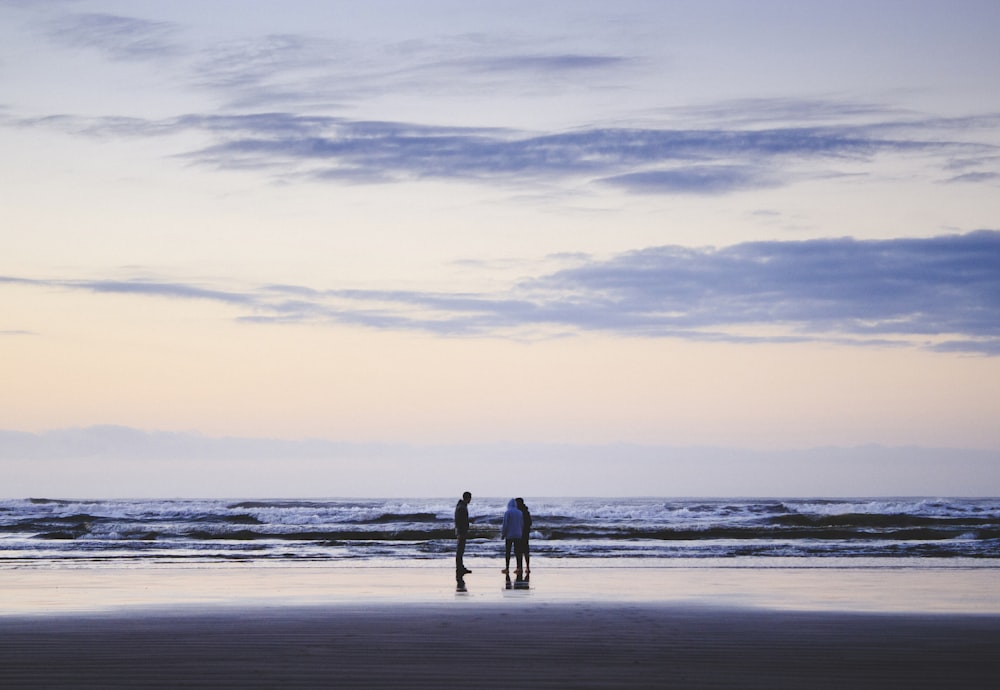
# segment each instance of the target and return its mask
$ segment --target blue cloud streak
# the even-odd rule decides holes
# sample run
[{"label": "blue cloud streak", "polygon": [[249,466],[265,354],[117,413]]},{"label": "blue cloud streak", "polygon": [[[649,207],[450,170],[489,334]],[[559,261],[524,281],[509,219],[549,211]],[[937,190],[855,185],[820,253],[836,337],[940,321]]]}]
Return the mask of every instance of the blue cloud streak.
[{"label": "blue cloud streak", "polygon": [[[106,137],[151,137],[199,130],[218,138],[218,143],[180,155],[196,163],[221,169],[259,169],[284,178],[373,183],[420,179],[469,180],[540,185],[580,179],[646,194],[720,194],[792,183],[803,173],[791,169],[805,161],[868,160],[878,155],[919,153],[937,159],[943,169],[954,156],[986,161],[996,157],[997,146],[939,137],[942,130],[995,126],[995,118],[932,119],[877,123],[744,129],[722,127],[698,129],[622,128],[589,127],[569,132],[536,134],[504,129],[421,125],[398,122],[358,121],[326,116],[303,116],[287,113],[259,113],[239,115],[189,115],[162,120],[117,117],[85,118],[63,115],[27,119],[7,117],[2,122],[9,126],[58,128],[72,133]],[[953,180],[990,183],[995,177],[982,170]]]},{"label": "blue cloud streak", "polygon": [[[608,261],[556,273],[538,281],[543,288],[589,295],[591,305],[600,297],[607,308],[616,311],[616,328],[653,334],[668,329],[693,329],[740,325],[782,325],[801,335],[836,333],[854,337],[933,336],[956,334],[967,349],[992,351],[1000,340],[1000,231],[981,231],[967,234],[923,239],[860,241],[848,238],[787,242],[752,242],[721,249],[653,248],[629,253]],[[957,341],[946,348],[962,349]],[[600,320],[589,325],[602,329]]]},{"label": "blue cloud streak", "polygon": [[56,281],[0,276],[0,284],[13,283],[120,294],[217,301],[241,310],[239,320],[266,323],[339,323],[394,330],[422,330],[445,336],[508,336],[531,331],[548,335],[593,331],[633,337],[667,337],[734,342],[812,341],[921,346],[940,351],[1000,354],[1000,231],[983,230],[962,235],[865,241],[843,238],[788,242],[751,242],[718,249],[660,246],[626,253],[606,261],[585,261],[576,267],[521,281],[500,294],[372,290],[318,290],[304,286],[270,285],[243,291],[224,291],[170,281]]},{"label": "blue cloud streak", "polygon": [[[993,150],[991,146],[928,138],[886,136],[880,128],[868,126],[790,127],[750,130],[724,129],[587,128],[572,132],[528,136],[518,132],[466,128],[420,126],[389,122],[364,122],[311,118],[305,122],[288,115],[275,115],[272,122],[259,115],[253,123],[229,120],[229,136],[224,142],[187,154],[193,161],[222,168],[255,166],[280,172],[296,170],[312,178],[387,182],[408,179],[474,179],[542,183],[582,177],[642,193],[720,193],[786,184],[795,178],[781,168],[789,161],[828,159],[866,160],[881,153],[922,153],[934,155],[983,154]],[[212,122],[202,121],[201,126],[215,126]]]}]

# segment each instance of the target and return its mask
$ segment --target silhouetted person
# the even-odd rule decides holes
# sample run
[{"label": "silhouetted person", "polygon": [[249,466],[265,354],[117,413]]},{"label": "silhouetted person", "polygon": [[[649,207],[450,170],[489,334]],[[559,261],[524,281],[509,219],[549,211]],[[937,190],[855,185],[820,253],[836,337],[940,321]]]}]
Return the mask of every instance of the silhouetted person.
[{"label": "silhouetted person", "polygon": [[455,528],[457,541],[456,550],[456,577],[460,579],[464,575],[472,572],[464,567],[464,552],[469,529],[469,525],[468,504],[471,502],[472,496],[471,492],[466,491],[456,505],[455,512]]},{"label": "silhouetted person", "polygon": [[521,544],[521,550],[524,559],[525,573],[530,575],[530,552],[529,539],[532,520],[530,512],[523,499],[519,497],[515,499],[518,509],[522,512],[523,526],[523,530]]},{"label": "silhouetted person", "polygon": [[505,540],[505,564],[504,573],[509,575],[509,568],[512,546],[515,552],[518,577],[522,572],[522,563],[521,542],[523,534],[523,516],[518,507],[515,499],[510,499],[503,517],[502,536]]}]

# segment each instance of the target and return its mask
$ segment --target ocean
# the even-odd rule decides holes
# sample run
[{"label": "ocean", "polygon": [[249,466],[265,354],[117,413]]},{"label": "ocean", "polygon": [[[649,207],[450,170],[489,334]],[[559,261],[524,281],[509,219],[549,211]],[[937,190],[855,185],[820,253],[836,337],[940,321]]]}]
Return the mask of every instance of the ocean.
[{"label": "ocean", "polygon": [[[889,498],[883,499],[783,499],[525,498],[533,516],[531,554],[556,567],[584,563],[664,566],[695,563],[694,558],[759,566],[811,563],[921,565],[929,562],[1000,569],[1000,499]],[[357,565],[406,562],[418,566],[451,565],[454,551],[453,512],[457,497],[445,499],[189,500],[74,500],[46,499],[0,500],[0,569],[227,563]],[[498,535],[507,498],[476,499],[470,504],[471,532],[465,557],[499,557],[502,544]]]}]

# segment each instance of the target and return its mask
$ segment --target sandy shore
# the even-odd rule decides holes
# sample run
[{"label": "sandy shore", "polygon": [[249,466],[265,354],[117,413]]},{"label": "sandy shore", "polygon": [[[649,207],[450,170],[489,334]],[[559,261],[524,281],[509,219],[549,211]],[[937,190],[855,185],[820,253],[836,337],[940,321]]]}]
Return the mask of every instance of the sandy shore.
[{"label": "sandy shore", "polygon": [[[963,585],[963,573],[921,574],[908,584],[906,573],[816,573],[593,571],[534,574],[530,590],[506,590],[500,573],[477,573],[467,579],[469,591],[458,593],[444,571],[395,569],[364,571],[216,569],[205,571],[131,571],[97,570],[0,573],[0,587],[8,603],[35,595],[21,610],[0,610],[0,685],[4,687],[300,687],[551,688],[555,687],[802,688],[994,688],[1000,673],[1000,614],[941,609],[933,596],[950,577],[952,588],[978,587],[983,601],[996,600],[995,574],[979,573]],[[839,585],[867,590],[858,601],[835,597],[836,607],[819,599]],[[909,594],[882,609],[867,604],[894,587]],[[782,586],[795,605],[783,608],[761,600],[760,589],[782,601]]]},{"label": "sandy shore", "polygon": [[465,610],[447,605],[398,604],[206,611],[200,613],[87,615],[0,619],[0,685],[7,687],[369,687],[468,688],[553,687],[928,688],[994,688],[1000,671],[1000,619],[993,617],[781,612],[618,602],[529,606],[492,603]]}]

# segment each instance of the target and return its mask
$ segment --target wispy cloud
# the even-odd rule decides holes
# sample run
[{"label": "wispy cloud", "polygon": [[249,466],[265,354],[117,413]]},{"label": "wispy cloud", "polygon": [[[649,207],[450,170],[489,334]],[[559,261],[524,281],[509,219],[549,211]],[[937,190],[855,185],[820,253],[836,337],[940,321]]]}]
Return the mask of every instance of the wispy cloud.
[{"label": "wispy cloud", "polygon": [[[921,155],[943,169],[957,156],[988,158],[997,152],[996,145],[968,141],[968,137],[941,138],[942,123],[928,118],[919,122],[778,127],[751,129],[697,129],[584,127],[568,132],[538,134],[499,128],[438,126],[386,121],[366,121],[278,112],[235,115],[189,115],[159,120],[115,117],[87,118],[62,115],[39,118],[3,118],[8,126],[56,128],[74,134],[109,137],[148,137],[200,131],[216,138],[214,145],[176,154],[201,165],[224,169],[257,169],[285,179],[373,183],[420,179],[484,180],[493,183],[545,185],[571,180],[616,186],[632,192],[648,194],[723,194],[739,190],[786,185],[802,178],[810,163],[818,170],[838,161],[865,162],[882,155]],[[980,171],[953,179],[970,183],[991,181],[995,173]],[[994,119],[986,116],[980,124],[990,126]],[[974,119],[962,126],[973,128]]]},{"label": "wispy cloud", "polygon": [[[861,241],[847,238],[789,242],[753,242],[720,249],[653,248],[625,254],[612,260],[558,272],[537,282],[543,289],[588,297],[584,304],[602,303],[617,316],[609,324],[616,330],[651,334],[689,332],[695,336],[705,328],[780,326],[791,336],[805,338],[947,338],[949,342],[929,345],[940,349],[965,349],[1000,354],[1000,259],[1000,231],[984,231],[932,238]],[[594,328],[607,328],[608,320],[585,322]]]},{"label": "wispy cloud", "polygon": [[[426,98],[461,93],[493,98],[509,90],[547,93],[593,88],[594,83],[617,89],[644,63],[642,55],[582,50],[570,44],[487,34],[442,35],[435,39],[373,44],[300,33],[256,35],[201,45],[188,28],[173,23],[110,13],[66,13],[44,24],[45,35],[65,47],[98,51],[114,61],[173,58],[171,79],[221,99],[222,111],[149,119],[111,115],[96,118],[56,112],[40,117],[18,117],[13,111],[1,114],[0,125],[55,128],[66,132],[107,137],[162,136],[194,131],[209,134],[209,144],[197,150],[177,149],[176,156],[219,170],[258,170],[287,182],[384,183],[424,179],[459,180],[540,187],[568,182],[644,194],[721,194],[781,186],[828,173],[841,161],[864,162],[891,155],[924,155],[928,178],[955,184],[996,184],[998,147],[990,140],[1000,116],[935,117],[882,104],[838,99],[757,98],[662,109],[641,124],[626,126],[582,122],[575,130],[537,131],[333,117],[329,113],[387,96],[416,93]],[[948,169],[958,161],[979,161],[975,168]]]},{"label": "wispy cloud", "polygon": [[366,42],[322,37],[315,34],[285,32],[229,38],[202,45],[183,25],[122,14],[67,12],[41,23],[42,34],[62,48],[96,50],[112,61],[178,58],[175,78],[223,98],[230,108],[272,108],[279,104],[345,103],[389,93],[439,94],[504,89],[522,90],[540,82],[548,90],[590,88],[577,79],[584,74],[591,81],[630,67],[637,61],[628,56],[560,50],[558,38],[544,46],[508,35],[492,36],[481,33],[442,35],[433,40],[416,39],[397,43]]},{"label": "wispy cloud", "polygon": [[582,178],[611,184],[641,193],[722,193],[745,188],[784,184],[794,179],[786,166],[806,160],[866,160],[880,154],[920,153],[938,156],[994,147],[940,139],[883,137],[868,126],[818,127],[787,127],[761,130],[621,128],[583,128],[570,132],[537,135],[492,129],[424,126],[393,122],[367,122],[330,118],[324,123],[313,118],[308,121],[314,132],[304,136],[297,117],[277,113],[270,122],[265,115],[244,123],[228,117],[231,128],[225,141],[185,155],[198,162],[226,168],[252,165],[324,178],[394,181],[406,179],[472,179],[540,183]]},{"label": "wispy cloud", "polygon": [[947,183],[974,183],[974,184],[1000,181],[1000,173],[992,172],[969,172],[947,179]]},{"label": "wispy cloud", "polygon": [[473,69],[488,72],[510,72],[514,73],[533,72],[541,72],[549,74],[589,72],[597,70],[621,67],[629,64],[633,61],[627,57],[600,55],[562,53],[564,54],[553,54],[501,55],[469,59],[454,63]]},{"label": "wispy cloud", "polygon": [[1000,354],[1000,231],[985,231],[923,239],[859,240],[847,238],[786,242],[752,242],[721,248],[652,247],[601,261],[584,259],[575,267],[521,280],[499,293],[455,293],[367,289],[322,290],[298,285],[269,285],[239,290],[221,290],[179,282],[138,280],[90,281],[0,277],[1,282],[164,298],[212,300],[235,307],[239,320],[266,323],[349,324],[381,329],[426,331],[445,336],[507,336],[601,332],[630,337],[661,337],[738,342],[815,341],[924,347],[940,351]]},{"label": "wispy cloud", "polygon": [[176,40],[181,27],[170,22],[154,21],[126,16],[101,13],[68,14],[48,22],[45,26],[47,34],[57,42],[70,47],[94,49],[114,60],[143,60],[156,59],[179,52],[180,47]]},{"label": "wispy cloud", "polygon": [[667,170],[655,170],[631,173],[605,178],[603,183],[621,187],[635,193],[664,194],[721,194],[748,189],[779,186],[787,181],[766,168],[750,165],[722,165],[690,165]]},{"label": "wispy cloud", "polygon": [[142,279],[126,280],[72,280],[38,279],[10,276],[0,276],[0,284],[11,284],[41,287],[52,287],[84,290],[97,293],[128,294],[144,296],[186,299],[200,299],[246,306],[253,306],[258,299],[251,294],[207,288],[178,282],[159,282]]},{"label": "wispy cloud", "polygon": [[904,110],[882,103],[834,99],[820,99],[777,97],[764,98],[749,98],[722,100],[705,104],[679,106],[663,109],[663,113],[674,119],[686,122],[694,122],[713,127],[772,127],[780,123],[840,124],[845,123],[864,124],[890,121],[911,120],[920,114],[913,111]]},{"label": "wispy cloud", "polygon": [[[231,78],[227,81],[211,80],[211,84],[243,107],[266,107],[289,101],[312,102],[324,100],[341,103],[412,93],[427,98],[467,97],[471,94],[492,97],[543,90],[550,95],[615,85],[641,61],[626,55],[560,50],[558,39],[551,42],[521,41],[509,35],[497,36],[475,33],[389,43],[361,43],[345,40],[331,40],[302,35],[260,36],[206,51],[197,72],[207,76],[223,73]],[[230,53],[249,56],[233,62],[225,57]]]},{"label": "wispy cloud", "polygon": [[194,87],[217,95],[225,100],[229,108],[252,109],[283,107],[299,107],[318,102],[329,105],[342,101],[352,101],[364,96],[363,81],[349,74],[343,79],[337,79],[346,65],[356,65],[351,46],[344,42],[297,34],[281,33],[225,41],[202,49],[192,56],[193,65],[186,77]]}]

